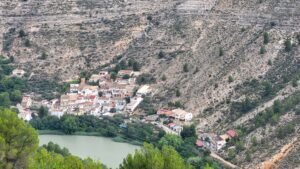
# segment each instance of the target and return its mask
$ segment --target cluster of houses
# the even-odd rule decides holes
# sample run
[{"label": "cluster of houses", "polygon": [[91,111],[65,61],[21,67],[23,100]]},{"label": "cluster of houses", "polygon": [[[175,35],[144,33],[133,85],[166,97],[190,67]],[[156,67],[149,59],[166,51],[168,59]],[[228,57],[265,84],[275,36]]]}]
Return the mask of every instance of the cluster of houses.
[{"label": "cluster of houses", "polygon": [[[74,84],[70,84],[70,88],[68,93],[61,95],[59,99],[54,99],[50,101],[45,101],[42,105],[48,107],[50,114],[59,117],[66,113],[69,114],[80,115],[87,114],[97,116],[112,116],[117,113],[123,113],[121,112],[131,113],[136,110],[138,106],[143,100],[143,96],[152,96],[154,91],[151,87],[147,85],[137,86],[135,82],[137,76],[141,73],[130,70],[120,70],[117,75],[116,79],[112,79],[108,71],[102,71],[97,74],[94,74],[87,80],[84,78],[81,79],[80,83]],[[29,99],[31,100],[29,96],[24,96],[21,103],[18,107],[19,111],[23,113],[19,116],[27,121],[31,119],[30,107],[32,106],[32,103],[26,106],[22,106],[25,101]]]},{"label": "cluster of houses", "polygon": [[[159,127],[163,128],[167,133],[176,134],[180,134],[183,129],[183,125],[193,120],[193,114],[184,110],[180,109],[175,109],[171,110],[167,109],[159,109],[156,114],[147,116],[144,118],[145,122],[149,122],[158,126]],[[163,123],[165,122],[170,122],[168,123]]]},{"label": "cluster of houses", "polygon": [[70,92],[60,97],[60,106],[55,110],[50,109],[50,112],[57,112],[53,114],[56,115],[59,110],[62,114],[67,113],[78,115],[88,114],[96,116],[100,116],[105,115],[111,116],[115,114],[115,113],[126,112],[130,113],[134,111],[143,100],[143,96],[148,95],[152,95],[153,91],[151,87],[147,85],[142,86],[136,91],[138,87],[135,82],[136,78],[139,74],[139,72],[135,72],[131,70],[120,70],[118,74],[116,79],[112,79],[108,71],[102,71],[98,74],[92,75],[88,81],[82,78],[80,84],[70,84]]},{"label": "cluster of houses", "polygon": [[199,135],[197,140],[196,142],[196,146],[199,148],[205,148],[214,151],[218,151],[225,147],[228,141],[233,138],[236,137],[237,137],[237,132],[234,130],[228,130],[225,134],[219,135],[218,135],[214,133],[204,133]]}]

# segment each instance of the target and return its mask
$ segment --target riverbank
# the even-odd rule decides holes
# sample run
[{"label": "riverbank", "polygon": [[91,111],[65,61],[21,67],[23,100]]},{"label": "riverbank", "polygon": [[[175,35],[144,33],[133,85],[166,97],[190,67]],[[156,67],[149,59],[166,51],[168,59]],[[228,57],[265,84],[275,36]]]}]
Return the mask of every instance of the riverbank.
[{"label": "riverbank", "polygon": [[[100,134],[101,133],[93,132],[76,132],[72,134],[69,135],[72,136],[91,136],[102,137],[111,139],[115,142],[123,143],[127,143],[133,145],[140,146],[144,145],[142,144],[144,143],[136,140],[132,140],[124,137],[119,136],[113,137],[106,137]],[[68,135],[58,130],[38,130],[39,135]]]}]

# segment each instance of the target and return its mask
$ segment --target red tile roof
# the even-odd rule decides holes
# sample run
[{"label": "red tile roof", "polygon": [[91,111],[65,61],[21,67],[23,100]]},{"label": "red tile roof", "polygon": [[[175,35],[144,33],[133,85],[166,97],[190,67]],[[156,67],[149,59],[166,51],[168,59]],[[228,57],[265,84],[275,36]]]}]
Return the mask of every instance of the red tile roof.
[{"label": "red tile roof", "polygon": [[159,115],[163,115],[170,116],[174,113],[170,110],[165,109],[161,109],[157,111],[158,116]]},{"label": "red tile roof", "polygon": [[169,123],[168,125],[169,127],[173,127],[177,125],[174,123]]},{"label": "red tile roof", "polygon": [[237,134],[235,130],[229,130],[225,133],[231,137],[233,137],[237,136]]},{"label": "red tile roof", "polygon": [[204,144],[201,140],[197,140],[196,143],[197,147],[203,147],[204,145]]}]

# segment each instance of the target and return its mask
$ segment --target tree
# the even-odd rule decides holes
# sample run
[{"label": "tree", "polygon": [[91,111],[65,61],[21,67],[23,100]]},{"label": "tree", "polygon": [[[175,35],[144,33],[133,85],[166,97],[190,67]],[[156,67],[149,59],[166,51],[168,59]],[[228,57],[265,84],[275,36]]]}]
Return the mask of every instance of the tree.
[{"label": "tree", "polygon": [[184,126],[182,132],[180,134],[183,139],[185,139],[189,137],[195,137],[196,139],[196,132],[195,125],[191,125],[189,126]]},{"label": "tree", "polygon": [[176,97],[180,97],[181,93],[179,89],[177,89],[176,92]]},{"label": "tree", "polygon": [[21,102],[22,96],[22,94],[20,90],[15,90],[11,93],[10,94],[10,100],[14,102]]},{"label": "tree", "polygon": [[30,40],[28,39],[26,39],[24,44],[26,47],[30,47],[31,45]]},{"label": "tree", "polygon": [[132,65],[133,72],[134,71],[139,71],[141,67],[139,63],[135,61],[134,61]]},{"label": "tree", "polygon": [[266,83],[263,83],[264,88],[263,95],[264,96],[266,97],[272,95],[274,93],[272,85],[268,82],[264,82]]},{"label": "tree", "polygon": [[186,62],[183,66],[183,72],[187,73],[188,71],[189,73],[188,65]]},{"label": "tree", "polygon": [[251,139],[252,146],[257,146],[258,142],[256,137],[254,135]]},{"label": "tree", "polygon": [[122,79],[129,79],[130,77],[130,75],[126,74],[124,75],[123,75]]},{"label": "tree", "polygon": [[49,112],[47,107],[41,106],[40,107],[38,111],[38,116],[41,118],[48,116]]},{"label": "tree", "polygon": [[266,50],[264,46],[261,46],[260,51],[261,56],[262,55],[266,53]]},{"label": "tree", "polygon": [[161,138],[158,143],[160,147],[167,146],[171,146],[175,148],[176,149],[183,144],[183,142],[182,138],[179,137],[175,135],[171,134],[165,134],[167,135],[163,135],[165,136]]},{"label": "tree", "polygon": [[141,150],[137,150],[134,155],[128,155],[123,161],[119,168],[122,169],[187,169],[191,168],[189,165],[185,164],[184,160],[183,159],[172,147],[164,146],[163,145],[162,150],[157,149],[159,148],[154,148],[154,146],[149,144],[144,144],[143,148]]},{"label": "tree", "polygon": [[158,55],[158,58],[161,59],[165,57],[165,53],[161,50]]},{"label": "tree", "polygon": [[269,42],[269,34],[266,32],[264,32],[263,37],[264,38],[263,42],[264,44],[268,44]]},{"label": "tree", "polygon": [[297,79],[293,79],[292,81],[292,85],[293,87],[297,87],[298,85],[298,80]]},{"label": "tree", "polygon": [[54,142],[50,142],[46,145],[41,146],[44,148],[49,152],[54,152],[58,154],[61,154],[63,156],[67,156],[71,155],[68,149],[66,148],[59,148],[61,147],[57,144],[52,143]]},{"label": "tree", "polygon": [[28,157],[31,156],[38,146],[38,136],[35,130],[29,125],[17,117],[16,113],[8,109],[2,109],[0,112],[0,164],[0,168],[27,168],[27,163]]},{"label": "tree", "polygon": [[76,118],[74,116],[70,115],[64,115],[63,117],[62,115],[61,122],[61,127],[63,132],[67,134],[72,134],[76,131],[77,127],[77,125]]},{"label": "tree", "polygon": [[7,107],[9,107],[11,103],[10,99],[9,94],[8,92],[2,92],[4,93],[0,93],[0,106]]},{"label": "tree", "polygon": [[161,78],[162,81],[166,81],[167,79],[167,78],[164,74]]},{"label": "tree", "polygon": [[297,33],[296,39],[298,40],[298,44],[300,44],[300,32],[298,35]]},{"label": "tree", "polygon": [[40,58],[42,60],[48,59],[46,58],[48,57],[47,54],[44,52],[43,52]]},{"label": "tree", "polygon": [[228,82],[231,83],[234,81],[233,77],[231,76],[228,77]]},{"label": "tree", "polygon": [[94,162],[92,159],[88,158],[83,160],[73,155],[63,156],[60,154],[53,152],[49,152],[44,148],[40,148],[29,160],[29,167],[27,168],[34,169],[103,169],[103,168],[102,164],[98,162]]},{"label": "tree", "polygon": [[290,52],[292,49],[292,44],[290,39],[286,39],[284,43],[285,49],[286,52]]},{"label": "tree", "polygon": [[21,37],[21,38],[25,36],[26,36],[26,34],[24,30],[20,30],[19,33],[19,37]]},{"label": "tree", "polygon": [[224,55],[224,51],[222,47],[220,47],[219,50],[219,56],[223,56]]},{"label": "tree", "polygon": [[131,98],[129,97],[125,97],[125,100],[127,104],[131,102]]},{"label": "tree", "polygon": [[117,73],[116,72],[112,72],[110,77],[112,80],[116,80],[117,76]]}]

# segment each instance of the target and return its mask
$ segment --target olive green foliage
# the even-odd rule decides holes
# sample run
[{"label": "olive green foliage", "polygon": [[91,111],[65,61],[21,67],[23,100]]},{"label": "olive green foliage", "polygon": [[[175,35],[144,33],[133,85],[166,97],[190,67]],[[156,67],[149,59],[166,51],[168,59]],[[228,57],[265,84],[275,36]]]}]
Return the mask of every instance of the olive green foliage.
[{"label": "olive green foliage", "polygon": [[52,142],[49,142],[49,143],[42,146],[44,148],[49,152],[54,152],[63,156],[66,156],[71,155],[68,149],[64,147],[65,148],[61,148],[59,145]]},{"label": "olive green foliage", "polygon": [[263,39],[264,44],[268,44],[270,40],[269,39],[269,34],[266,32],[265,31],[263,35],[264,41]]},{"label": "olive green foliage", "polygon": [[187,164],[186,165],[184,161],[181,157],[174,149],[174,148],[168,146],[164,146],[163,145],[162,150],[160,150],[152,145],[148,144],[144,144],[144,147],[140,150],[136,151],[134,155],[128,155],[127,157],[120,166],[120,169],[188,169],[192,167]]},{"label": "olive green foliage", "polygon": [[65,115],[60,118],[53,116],[46,116],[42,118],[37,117],[31,120],[30,123],[35,129],[42,130],[58,130],[67,134],[73,134],[76,132],[80,132],[93,133],[100,136],[111,137],[120,137],[125,139],[129,141],[141,143],[142,142],[146,142],[153,143],[158,141],[164,134],[162,130],[158,128],[151,124],[145,124],[137,122],[128,123],[126,128],[120,128],[120,125],[124,123],[125,116],[117,115],[113,117],[103,117],[103,119],[96,118],[90,115],[77,116],[71,115]]},{"label": "olive green foliage", "polygon": [[183,72],[187,73],[188,71],[189,73],[189,66],[186,62],[183,66]]},{"label": "olive green foliage", "polygon": [[222,47],[220,47],[219,50],[219,56],[223,56],[224,55],[224,51]]},{"label": "olive green foliage", "polygon": [[[296,93],[292,95],[281,101],[278,100],[274,102],[274,104],[269,108],[267,108],[263,111],[257,114],[252,121],[254,123],[250,123],[246,128],[245,126],[240,130],[244,133],[243,134],[239,134],[240,136],[249,133],[259,127],[262,127],[268,124],[270,124],[274,125],[278,124],[279,118],[281,116],[290,111],[294,109],[297,111],[296,106],[300,104],[300,93]],[[277,134],[278,138],[281,138],[287,135],[284,134],[288,134],[293,133],[290,131],[293,131],[289,125],[288,128],[283,128],[276,132],[279,134]]]},{"label": "olive green foliage", "polygon": [[290,134],[294,133],[295,131],[295,126],[292,124],[289,124],[282,126],[278,128],[277,127],[276,134],[279,139],[283,139],[284,138]]},{"label": "olive green foliage", "polygon": [[11,61],[12,60],[6,59],[4,59],[1,55],[0,57],[0,107],[8,107],[12,105],[13,104],[20,102],[22,97],[22,92],[25,88],[25,81],[20,78],[15,77],[11,77],[9,76],[11,73],[13,69],[10,65]]},{"label": "olive green foliage", "polygon": [[169,146],[171,146],[175,148],[176,149],[177,149],[184,143],[181,137],[171,134],[167,134],[163,137],[162,137],[158,143],[160,147],[163,147],[164,145]]},{"label": "olive green foliage", "polygon": [[262,55],[266,53],[266,50],[264,46],[261,46],[260,51],[261,56]]},{"label": "olive green foliage", "polygon": [[292,49],[292,44],[290,39],[286,39],[284,43],[285,48],[284,48],[286,52],[290,52]]},{"label": "olive green foliage", "polygon": [[181,95],[181,93],[179,89],[176,89],[176,97],[180,97]]},{"label": "olive green foliage", "polygon": [[144,99],[138,107],[142,109],[147,115],[151,115],[156,113],[157,111],[157,109],[155,108],[153,103],[151,97],[144,97]]},{"label": "olive green foliage", "polygon": [[116,80],[117,76],[117,73],[115,72],[111,72],[110,77],[112,80]]},{"label": "olive green foliage", "polygon": [[137,77],[136,82],[136,83],[140,85],[145,84],[151,84],[156,83],[156,78],[154,77],[150,74],[141,74],[141,75]]},{"label": "olive green foliage", "polygon": [[64,156],[60,154],[58,154],[54,152],[49,152],[44,148],[40,148],[34,155],[34,156],[29,159],[29,169],[102,169],[104,168],[101,163],[97,162],[95,162],[91,159],[90,158],[86,159],[83,160],[75,156],[70,155]]},{"label": "olive green foliage", "polygon": [[231,83],[234,81],[233,77],[231,76],[228,77],[228,82]]},{"label": "olive green foliage", "polygon": [[41,106],[38,111],[38,115],[41,119],[42,118],[48,115],[49,113],[48,108],[43,106]]},{"label": "olive green foliage", "polygon": [[9,169],[16,168],[26,168],[27,164],[28,157],[37,149],[38,145],[38,136],[35,130],[27,124],[17,117],[16,113],[8,109],[1,109],[0,112],[0,168],[5,168]]},{"label": "olive green foliage", "polygon": [[297,33],[296,39],[298,40],[298,44],[300,44],[300,32],[298,35]]},{"label": "olive green foliage", "polygon": [[160,51],[158,55],[158,58],[161,59],[165,57],[165,53],[162,51]]}]

